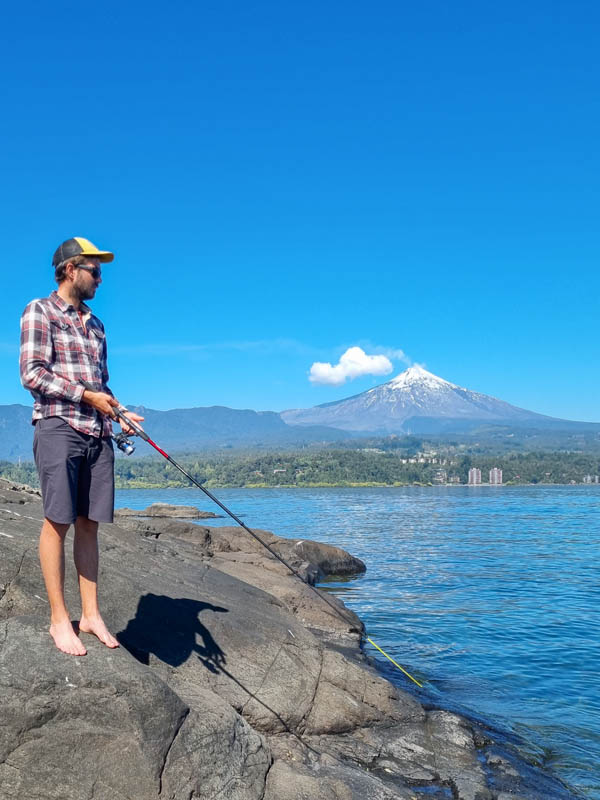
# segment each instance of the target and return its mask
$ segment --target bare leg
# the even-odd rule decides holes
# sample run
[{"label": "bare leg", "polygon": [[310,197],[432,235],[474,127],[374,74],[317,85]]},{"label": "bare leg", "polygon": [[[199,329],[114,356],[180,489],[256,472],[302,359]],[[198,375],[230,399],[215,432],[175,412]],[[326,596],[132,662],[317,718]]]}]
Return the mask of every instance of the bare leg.
[{"label": "bare leg", "polygon": [[98,552],[98,541],[97,537],[98,523],[90,520],[86,517],[78,516],[75,523],[74,552],[74,558],[79,580],[82,605],[82,613],[79,627],[80,631],[93,634],[109,647],[114,648],[119,647],[119,642],[108,630],[99,612],[97,592],[98,570],[99,559]]},{"label": "bare leg", "polygon": [[86,655],[86,649],[74,631],[64,599],[64,574],[65,570],[64,541],[69,525],[57,523],[45,518],[41,531],[39,546],[40,562],[51,609],[51,618],[50,633],[58,649],[66,653],[74,655]]}]

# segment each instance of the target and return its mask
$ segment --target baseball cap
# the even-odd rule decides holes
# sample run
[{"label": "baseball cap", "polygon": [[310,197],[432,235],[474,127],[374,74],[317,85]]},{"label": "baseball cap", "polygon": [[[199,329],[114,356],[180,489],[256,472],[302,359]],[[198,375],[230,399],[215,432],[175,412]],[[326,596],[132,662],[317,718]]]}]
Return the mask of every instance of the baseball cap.
[{"label": "baseball cap", "polygon": [[90,256],[98,259],[102,262],[111,262],[115,258],[112,252],[99,250],[96,246],[87,239],[80,237],[75,237],[65,241],[58,247],[53,256],[51,264],[55,267],[60,263],[76,256],[81,255]]}]

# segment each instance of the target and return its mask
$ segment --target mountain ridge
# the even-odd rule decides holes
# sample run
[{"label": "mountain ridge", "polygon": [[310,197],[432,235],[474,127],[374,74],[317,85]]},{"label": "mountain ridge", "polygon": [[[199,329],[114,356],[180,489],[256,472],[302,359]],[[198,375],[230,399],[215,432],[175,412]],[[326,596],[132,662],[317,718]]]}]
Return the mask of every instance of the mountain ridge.
[{"label": "mountain ridge", "polygon": [[[305,409],[294,409],[282,412],[233,409],[223,406],[196,407],[161,411],[141,406],[128,406],[146,416],[145,424],[155,440],[169,450],[191,452],[209,449],[255,448],[270,449],[312,446],[328,446],[365,436],[410,435],[435,435],[474,434],[480,429],[488,436],[490,429],[503,430],[505,435],[511,430],[600,431],[600,423],[589,423],[558,419],[517,407],[495,398],[459,386],[414,365],[384,384],[346,398]],[[31,461],[33,432],[30,407],[18,404],[0,406],[0,459],[15,461],[22,458]],[[141,456],[153,453],[148,445],[136,439],[137,454]]]}]

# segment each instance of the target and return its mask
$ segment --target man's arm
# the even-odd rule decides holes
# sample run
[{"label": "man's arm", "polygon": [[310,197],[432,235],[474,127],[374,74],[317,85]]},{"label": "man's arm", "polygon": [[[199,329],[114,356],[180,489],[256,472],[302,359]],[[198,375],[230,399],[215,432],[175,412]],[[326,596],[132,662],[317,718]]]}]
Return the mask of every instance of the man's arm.
[{"label": "man's arm", "polygon": [[26,308],[21,318],[20,376],[23,386],[30,391],[53,398],[67,400],[77,404],[82,401],[85,389],[78,382],[70,381],[53,373],[50,367],[52,363],[52,338],[50,332],[50,324],[39,302],[34,300]]},{"label": "man's arm", "polygon": [[[102,381],[103,391],[109,396],[115,400],[114,406],[119,406],[119,404],[108,385],[109,377],[106,338],[103,339],[102,359]],[[144,421],[144,417],[138,415],[134,412],[130,412],[121,407],[121,410],[125,412],[125,416],[138,423]],[[133,433],[133,430],[125,423],[123,419],[118,419],[119,422],[124,433],[128,434]],[[84,393],[84,402],[90,402],[90,400],[86,400],[86,396]],[[113,416],[112,411],[111,412],[111,416]],[[90,394],[88,391],[86,394]]]}]

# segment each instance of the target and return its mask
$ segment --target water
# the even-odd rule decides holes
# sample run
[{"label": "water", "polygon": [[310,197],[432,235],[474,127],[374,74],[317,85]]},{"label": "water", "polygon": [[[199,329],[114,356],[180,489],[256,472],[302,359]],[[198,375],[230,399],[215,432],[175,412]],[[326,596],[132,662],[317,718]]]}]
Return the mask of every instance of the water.
[{"label": "water", "polygon": [[[551,768],[586,797],[600,800],[600,691],[597,678],[600,659],[597,612],[600,595],[600,568],[597,557],[600,541],[599,486],[538,486],[534,487],[450,487],[369,489],[217,490],[216,495],[249,526],[271,530],[284,536],[315,539],[341,546],[367,563],[365,576],[333,584],[332,588],[362,617],[373,639],[418,678],[425,678],[428,702],[474,715],[519,738],[528,755]],[[140,508],[157,501],[189,504],[218,512],[198,490],[124,490],[117,492],[117,505]],[[230,525],[229,519],[207,520],[208,525]],[[394,678],[402,685],[403,679],[398,672]]]}]

